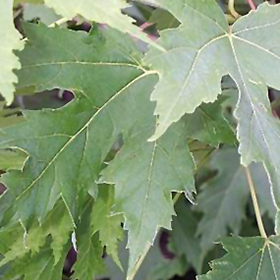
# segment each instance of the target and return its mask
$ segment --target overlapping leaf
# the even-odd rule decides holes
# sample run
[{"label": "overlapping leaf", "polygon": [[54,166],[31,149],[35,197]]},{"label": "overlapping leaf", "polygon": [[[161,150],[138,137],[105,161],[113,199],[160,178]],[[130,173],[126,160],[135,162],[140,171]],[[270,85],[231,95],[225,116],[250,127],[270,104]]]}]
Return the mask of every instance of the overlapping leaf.
[{"label": "overlapping leaf", "polygon": [[212,271],[202,276],[198,276],[197,280],[215,280],[236,279],[240,280],[259,279],[279,279],[280,275],[280,241],[279,237],[270,237],[268,240],[260,237],[248,238],[233,237],[223,240],[223,246],[229,252],[226,256],[218,260],[213,261],[211,265]]},{"label": "overlapping leaf", "polygon": [[[204,185],[203,190],[198,196],[198,205],[196,209],[204,213],[204,217],[200,220],[197,233],[202,236],[201,246],[206,252],[210,249],[218,239],[227,235],[228,229],[237,235],[241,229],[241,223],[245,218],[245,206],[249,197],[249,188],[244,168],[240,163],[239,155],[235,149],[223,149],[211,161],[211,168],[218,171],[218,175]],[[271,195],[268,181],[265,172],[260,164],[252,164],[250,168],[255,186],[257,191],[261,207],[262,213],[267,211],[271,218],[275,217],[276,211]]]},{"label": "overlapping leaf", "polygon": [[20,112],[19,108],[6,108],[4,102],[0,102],[0,129],[4,128],[5,127],[13,125],[20,122],[21,121],[23,121],[23,118],[20,116],[18,116],[19,111]]},{"label": "overlapping leaf", "polygon": [[[24,257],[30,253],[33,254],[37,253],[42,250],[48,236],[52,236],[52,241],[49,247],[52,249],[54,258],[54,264],[56,264],[60,261],[63,250],[64,245],[68,242],[70,233],[73,229],[73,224],[71,220],[68,212],[65,206],[61,200],[43,222],[41,225],[34,223],[26,233],[20,225],[18,226],[14,226],[11,230],[9,229],[6,231],[0,232],[1,240],[3,234],[5,237],[7,233],[13,235],[10,238],[11,243],[7,251],[3,252],[4,258],[0,262],[0,267],[11,261]],[[17,233],[16,236],[13,232]]]},{"label": "overlapping leaf", "polygon": [[102,181],[109,183],[116,183],[115,208],[115,212],[124,212],[126,220],[124,228],[129,229],[128,247],[130,250],[130,255],[128,275],[128,279],[133,279],[135,272],[135,268],[140,260],[141,254],[138,252],[144,252],[150,247],[154,240],[156,232],[160,226],[171,229],[171,215],[174,214],[171,191],[177,191],[186,192],[187,196],[192,200],[192,192],[195,192],[193,174],[193,160],[189,152],[186,142],[187,137],[185,123],[182,121],[175,125],[160,139],[152,143],[146,141],[155,127],[155,123],[148,114],[127,134],[124,135],[125,146],[123,148],[105,170],[102,175]]},{"label": "overlapping leaf", "polygon": [[0,1],[0,26],[1,24],[0,33],[1,40],[0,55],[0,77],[1,75],[0,84],[0,93],[6,100],[9,105],[13,101],[14,85],[17,81],[17,76],[12,71],[20,68],[19,58],[12,52],[15,50],[21,50],[25,44],[20,40],[21,36],[15,28],[13,21],[13,0]]},{"label": "overlapping leaf", "polygon": [[47,5],[55,10],[57,14],[59,14],[66,18],[71,19],[77,15],[81,15],[88,20],[106,24],[121,31],[122,32],[126,32],[132,35],[137,37],[142,40],[151,44],[158,48],[163,50],[163,48],[158,46],[155,42],[148,38],[149,37],[133,24],[134,20],[128,16],[123,14],[122,10],[130,6],[123,0],[86,0],[82,1],[78,0],[62,0],[58,1],[54,0],[45,0],[46,5]]},{"label": "overlapping leaf", "polygon": [[[163,255],[162,244],[162,236],[163,236],[161,231],[155,240],[153,245],[150,249],[142,263],[137,273],[134,278],[136,280],[165,280],[170,279],[176,275],[184,276],[188,269],[188,265],[184,259],[175,255],[172,242],[163,246],[167,246],[167,248],[164,247],[165,254],[168,249],[170,256],[174,254],[174,258],[167,258]],[[99,277],[100,278],[107,278],[115,280],[122,280],[126,278],[125,273],[118,268],[109,258],[105,259],[107,270],[106,274]],[[119,252],[120,258],[124,268],[127,268],[129,256],[128,255],[128,251],[126,248],[127,238],[125,238],[124,242],[121,243],[119,247]]]},{"label": "overlapping leaf", "polygon": [[[75,100],[63,108],[56,110],[44,110],[40,112],[25,111],[26,122],[4,130],[1,135],[1,147],[19,147],[27,151],[30,156],[22,172],[12,171],[4,176],[3,180],[9,189],[1,199],[1,213],[4,222],[20,219],[24,224],[32,215],[42,220],[53,207],[60,196],[72,215],[76,218],[80,190],[90,191],[95,197],[97,193],[96,184],[104,160],[117,137],[123,132],[125,145],[117,157],[104,174],[106,181],[116,182],[116,211],[125,212],[126,226],[130,232],[131,265],[130,270],[134,268],[145,249],[152,243],[158,228],[162,226],[170,228],[171,216],[174,212],[171,197],[171,190],[185,191],[190,198],[194,190],[193,179],[193,162],[187,146],[187,137],[184,120],[178,124],[157,144],[146,142],[155,127],[154,106],[149,100],[149,96],[157,80],[155,76],[143,69],[138,62],[141,56],[130,38],[121,36],[118,32],[107,30],[103,38],[97,31],[89,34],[56,29],[48,29],[42,25],[38,27],[27,25],[26,30],[30,40],[21,56],[23,68],[18,74],[20,79],[19,88],[33,88],[37,91],[59,87],[73,90],[76,96]],[[128,182],[118,181],[124,172]],[[118,162],[124,167],[120,170],[115,169]],[[128,158],[133,161],[127,163]],[[122,186],[128,191],[123,191]],[[163,212],[159,212],[159,206]]]},{"label": "overlapping leaf", "polygon": [[74,266],[73,269],[75,273],[74,276],[75,279],[79,279],[92,280],[98,273],[102,273],[104,269],[104,263],[102,257],[103,249],[100,243],[98,233],[91,230],[90,213],[90,208],[92,208],[92,203],[87,207],[85,207],[84,212],[82,216],[77,235],[78,255],[77,261]]},{"label": "overlapping leaf", "polygon": [[173,220],[172,226],[171,239],[174,244],[175,250],[176,248],[176,253],[180,256],[184,256],[187,261],[196,269],[197,273],[200,273],[202,268],[203,254],[202,249],[201,251],[199,239],[196,235],[196,231],[198,226],[198,220],[195,216],[190,207],[187,205],[185,200],[181,199],[181,200],[177,202],[175,208],[177,215]]},{"label": "overlapping leaf", "polygon": [[93,206],[92,211],[91,223],[92,229],[91,228],[92,233],[99,232],[99,237],[101,242],[103,246],[106,246],[106,252],[113,258],[116,263],[120,268],[122,267],[118,257],[118,243],[122,240],[123,236],[123,230],[121,224],[123,220],[123,215],[119,214],[112,215],[112,207],[114,203],[114,188],[111,186],[101,185],[99,189],[98,197],[96,201]]},{"label": "overlapping leaf", "polygon": [[[137,120],[139,110],[145,96],[141,94],[142,79],[146,75],[135,62],[138,56],[128,57],[132,47],[129,39],[125,47],[121,42],[121,38],[113,38],[117,34],[112,34],[113,42],[119,43],[119,47],[111,48],[112,41],[100,39],[100,45],[96,44],[95,48],[91,47],[90,40],[98,40],[98,34],[94,37],[88,36],[84,33],[77,33],[55,29],[49,32],[45,27],[36,28],[28,27],[31,40],[36,38],[22,54],[23,70],[19,73],[20,87],[27,87],[34,86],[38,91],[43,89],[59,87],[75,90],[76,100],[64,108],[56,110],[44,110],[40,112],[25,112],[26,123],[7,129],[1,133],[1,148],[12,146],[20,147],[28,152],[30,156],[23,173],[14,171],[4,176],[3,180],[10,190],[2,200],[11,197],[16,200],[14,205],[20,210],[19,217],[24,222],[32,213],[40,219],[52,208],[58,197],[62,196],[74,216],[77,192],[80,188],[91,189],[96,189],[95,182],[98,176],[103,161],[119,133],[124,129],[128,129],[136,120],[130,116],[134,115]],[[144,82],[148,95],[155,81],[155,77],[151,77]],[[57,43],[62,37],[64,42],[60,49]],[[111,77],[111,84],[107,85],[107,77]],[[133,91],[135,98],[128,97]],[[115,63],[110,62],[115,57]],[[38,195],[40,200],[34,200]],[[77,39],[80,43],[76,44]]]},{"label": "overlapping leaf", "polygon": [[19,259],[12,263],[9,270],[4,274],[3,279],[7,280],[22,279],[22,275],[24,278],[24,280],[42,280],[40,279],[48,280],[52,280],[56,279],[58,280],[62,278],[62,273],[65,259],[69,249],[69,244],[65,245],[63,249],[63,256],[58,263],[55,263],[54,257],[48,243],[42,248],[42,250],[36,254],[32,255],[31,253]]},{"label": "overlapping leaf", "polygon": [[[124,212],[125,228],[129,230],[129,239],[130,259],[128,279],[132,279],[145,252],[153,242],[159,227],[171,228],[171,217],[174,213],[171,197],[171,191],[185,192],[190,200],[194,191],[193,172],[194,166],[192,157],[188,149],[187,140],[189,136],[217,146],[220,142],[233,143],[233,134],[227,123],[219,112],[219,104],[201,106],[195,114],[197,118],[193,121],[192,116],[187,116],[170,128],[162,138],[152,143],[146,141],[156,127],[156,119],[153,115],[154,106],[148,98],[158,80],[153,72],[145,70],[140,63],[142,55],[133,44],[130,38],[110,29],[104,32],[104,36],[95,30],[90,34],[57,29],[48,29],[42,25],[38,27],[28,25],[24,28],[28,36],[28,43],[26,48],[20,55],[23,67],[18,73],[20,82],[18,88],[39,91],[56,88],[72,90],[75,94],[75,100],[63,108],[55,110],[29,111],[24,112],[26,122],[0,131],[0,148],[18,147],[30,154],[23,171],[11,171],[3,176],[2,180],[9,189],[1,199],[0,209],[2,225],[20,220],[25,225],[35,216],[41,222],[61,197],[70,215],[73,223],[78,220],[80,208],[80,191],[89,192],[97,199],[96,208],[104,204],[98,204],[97,183],[106,157],[117,137],[122,133],[124,146],[102,174],[101,182],[116,184],[114,213]],[[112,256],[116,259],[116,239],[104,241],[108,236],[102,223],[93,219],[92,228],[86,232],[86,238],[77,242],[81,250],[80,258],[90,259],[86,248],[95,244],[93,233],[99,231],[101,243],[108,246]],[[84,275],[85,272],[78,262],[78,276],[89,278],[90,274]],[[210,117],[205,117],[205,108]]]},{"label": "overlapping leaf", "polygon": [[279,160],[280,149],[278,144],[280,132],[279,122],[272,115],[268,98],[266,85],[280,89],[280,82],[277,74],[280,70],[279,41],[280,43],[279,21],[280,5],[272,6],[267,3],[260,5],[257,11],[243,17],[237,21],[232,26],[228,26],[224,15],[215,1],[178,0],[175,5],[173,1],[161,0],[155,0],[158,4],[170,11],[181,23],[179,28],[162,32],[159,42],[168,52],[161,52],[153,49],[146,55],[146,63],[159,72],[161,78],[151,98],[157,101],[156,114],[159,114],[159,125],[152,140],[158,139],[172,123],[177,121],[186,113],[191,113],[203,102],[213,102],[221,92],[220,83],[222,76],[230,74],[239,88],[240,96],[235,114],[239,122],[238,129],[238,138],[240,142],[239,150],[242,155],[242,164],[248,165],[253,161],[262,162],[268,171],[272,182],[273,190],[278,207],[280,206],[280,164]]},{"label": "overlapping leaf", "polygon": [[186,116],[186,128],[189,138],[195,139],[213,146],[217,146],[221,143],[232,144],[236,144],[236,138],[233,129],[229,124],[225,118],[221,109],[221,104],[224,100],[221,98],[212,104],[203,104],[195,110],[195,112]]}]

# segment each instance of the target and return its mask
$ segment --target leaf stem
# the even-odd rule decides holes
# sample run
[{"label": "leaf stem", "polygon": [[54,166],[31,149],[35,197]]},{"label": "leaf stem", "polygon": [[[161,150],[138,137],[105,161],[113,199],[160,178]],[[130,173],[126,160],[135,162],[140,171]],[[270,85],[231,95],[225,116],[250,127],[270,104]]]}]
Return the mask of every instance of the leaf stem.
[{"label": "leaf stem", "polygon": [[254,0],[247,0],[247,2],[252,10],[256,10],[256,6],[253,1]]},{"label": "leaf stem", "polygon": [[267,239],[267,236],[263,223],[260,210],[256,193],[252,178],[251,173],[249,167],[245,167],[245,169],[249,186],[253,204],[255,214],[258,226],[260,233],[263,238]]},{"label": "leaf stem", "polygon": [[207,163],[210,156],[216,149],[217,148],[213,148],[209,150],[207,154],[206,152],[206,155],[201,159],[197,165],[196,171],[197,173],[200,168],[201,168]]},{"label": "leaf stem", "polygon": [[48,26],[49,27],[55,27],[57,25],[61,25],[67,22],[68,20],[68,18],[62,18],[53,23]]},{"label": "leaf stem", "polygon": [[179,199],[182,193],[181,192],[177,192],[173,199],[173,204],[175,205]]},{"label": "leaf stem", "polygon": [[235,19],[236,17],[236,19],[241,17],[240,14],[237,13],[234,7],[235,1],[236,0],[229,0],[228,3],[228,9],[231,14]]},{"label": "leaf stem", "polygon": [[226,14],[226,16],[225,14],[227,22],[231,25],[232,24],[236,21],[236,18],[234,17],[230,14]]}]

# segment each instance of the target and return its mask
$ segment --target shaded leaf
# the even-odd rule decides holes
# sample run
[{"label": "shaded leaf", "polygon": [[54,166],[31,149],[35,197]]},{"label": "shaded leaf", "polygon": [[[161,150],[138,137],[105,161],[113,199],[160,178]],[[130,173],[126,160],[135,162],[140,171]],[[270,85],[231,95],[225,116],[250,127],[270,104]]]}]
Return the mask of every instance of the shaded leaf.
[{"label": "shaded leaf", "polygon": [[[188,268],[188,266],[185,261],[180,258],[176,256],[172,259],[164,257],[161,250],[160,245],[160,241],[161,231],[155,240],[154,245],[151,247],[146,256],[134,279],[137,280],[168,280],[176,275],[184,275]],[[107,273],[103,276],[98,277],[102,279],[107,277],[113,280],[122,280],[126,277],[125,273],[120,270],[109,258],[105,259],[107,269]],[[127,239],[123,241],[120,245],[119,252],[120,258],[124,268],[126,269],[128,265],[128,258],[129,260],[128,251],[125,247]],[[172,246],[168,246],[170,251],[173,252],[173,248],[169,248]]]},{"label": "shaded leaf", "polygon": [[[70,233],[73,228],[73,224],[71,220],[68,212],[65,206],[61,200],[52,211],[42,223],[41,225],[36,224],[38,223],[33,224],[31,228],[26,233],[22,227],[16,229],[17,236],[14,236],[12,240],[13,243],[9,245],[8,250],[4,254],[4,259],[0,261],[0,267],[11,261],[15,259],[23,257],[30,252],[33,254],[40,252],[46,241],[46,239],[49,235],[53,238],[50,246],[53,251],[54,259],[53,261],[55,266],[61,259],[61,255],[63,250],[64,245],[68,242]],[[3,234],[6,234],[5,230]]]},{"label": "shaded leaf", "polygon": [[0,149],[0,170],[4,171],[13,169],[22,170],[24,163],[26,159],[26,154],[22,151],[19,150],[5,149],[4,150]]},{"label": "shaded leaf", "polygon": [[176,204],[175,208],[177,215],[173,220],[172,225],[171,239],[174,244],[176,254],[180,256],[184,256],[187,261],[196,269],[197,273],[201,273],[203,258],[203,253],[200,247],[200,239],[196,236],[196,232],[198,225],[198,220],[193,213],[189,206],[184,199],[180,199]]},{"label": "shaded leaf", "polygon": [[22,121],[24,121],[23,120],[22,116],[19,116],[19,109],[17,108],[6,108],[5,106],[5,102],[0,102],[0,129],[9,126],[16,124]]},{"label": "shaded leaf", "polygon": [[154,23],[156,24],[157,30],[163,30],[169,28],[174,28],[179,26],[180,24],[180,23],[172,14],[165,10],[159,8],[154,10],[150,18],[149,17],[149,22]]},{"label": "shaded leaf", "polygon": [[[198,196],[198,205],[195,209],[203,212],[204,216],[200,222],[198,228],[198,234],[202,236],[201,247],[206,251],[210,249],[218,239],[227,235],[228,229],[233,233],[238,234],[241,228],[241,223],[245,218],[245,206],[249,198],[249,188],[244,168],[240,163],[239,154],[233,149],[223,149],[211,160],[210,165],[214,170],[218,170],[218,175],[204,185],[202,191]],[[276,209],[273,202],[270,191],[269,183],[263,167],[259,164],[252,164],[250,168],[255,187],[259,198],[262,213],[268,212],[271,218],[275,217]]]},{"label": "shaded leaf", "polygon": [[119,214],[112,215],[112,207],[114,203],[114,188],[111,186],[101,185],[99,188],[98,196],[96,201],[93,206],[92,211],[91,224],[93,233],[98,231],[100,240],[102,245],[106,247],[106,251],[113,259],[120,268],[122,267],[118,257],[118,243],[122,240],[123,236],[123,230],[121,226],[123,219],[123,215]]},{"label": "shaded leaf", "polygon": [[225,118],[222,111],[221,104],[224,100],[221,98],[212,104],[203,104],[195,110],[195,112],[186,116],[187,122],[187,129],[189,137],[214,146],[218,146],[220,143],[235,144],[236,140],[235,135],[233,129],[229,124]]},{"label": "shaded leaf", "polygon": [[86,207],[84,212],[79,227],[77,234],[78,255],[77,260],[73,268],[74,272],[74,279],[90,280],[94,279],[95,275],[102,273],[104,270],[104,262],[102,258],[103,252],[103,248],[100,243],[98,233],[92,232],[90,225],[90,207]]},{"label": "shaded leaf", "polygon": [[55,263],[52,251],[46,243],[46,246],[38,253],[34,255],[29,254],[23,258],[19,259],[12,263],[10,268],[7,272],[3,277],[3,280],[11,280],[18,279],[22,276],[24,276],[24,280],[58,280],[62,279],[62,275],[63,267],[65,261],[66,255],[69,249],[69,245],[66,245],[63,249],[63,254],[59,262]]}]

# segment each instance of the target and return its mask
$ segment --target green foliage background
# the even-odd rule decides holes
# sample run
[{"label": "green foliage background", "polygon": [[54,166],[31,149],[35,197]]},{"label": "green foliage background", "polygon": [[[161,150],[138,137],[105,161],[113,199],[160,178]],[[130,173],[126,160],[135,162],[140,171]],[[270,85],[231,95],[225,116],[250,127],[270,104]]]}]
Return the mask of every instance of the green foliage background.
[{"label": "green foliage background", "polygon": [[233,279],[246,280],[280,278],[279,210],[280,206],[279,135],[279,85],[280,57],[279,47],[280,7],[275,1],[252,1],[258,8],[254,12],[245,0],[233,1],[237,18],[229,10],[227,1],[203,0],[158,0],[126,2],[122,0],[20,1],[5,0],[0,3],[0,35],[2,39],[0,50],[0,128],[0,279],[46,280],[75,279],[149,280],[190,279],[206,280]]}]

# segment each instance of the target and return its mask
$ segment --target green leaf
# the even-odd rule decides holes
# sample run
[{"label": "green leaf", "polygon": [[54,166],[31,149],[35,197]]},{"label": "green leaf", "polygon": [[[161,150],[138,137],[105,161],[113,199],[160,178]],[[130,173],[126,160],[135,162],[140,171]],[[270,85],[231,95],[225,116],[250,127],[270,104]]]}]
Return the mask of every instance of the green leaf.
[{"label": "green leaf", "polygon": [[223,236],[227,235],[228,228],[236,234],[240,231],[242,221],[245,217],[245,206],[248,200],[249,190],[244,169],[240,164],[240,160],[237,153],[234,149],[223,150],[212,159],[210,165],[214,170],[218,169],[218,175],[204,185],[203,190],[198,196],[196,210],[205,213],[199,224],[197,233],[202,236],[201,247],[206,252],[214,246],[213,242]]},{"label": "green leaf", "polygon": [[103,248],[100,243],[98,233],[92,232],[90,225],[90,212],[89,210],[91,205],[88,206],[90,207],[86,207],[81,220],[81,224],[79,225],[79,229],[77,235],[78,254],[77,261],[73,267],[74,273],[74,279],[90,280],[94,279],[95,275],[102,273],[104,270],[104,262],[102,258],[103,252]]},{"label": "green leaf", "polygon": [[20,111],[18,108],[9,108],[5,107],[5,102],[0,102],[0,129],[9,126],[16,124],[24,120],[23,119],[20,115],[19,117],[18,115]]},{"label": "green leaf", "polygon": [[[170,259],[165,257],[162,253],[160,242],[162,232],[159,232],[153,246],[149,250],[142,264],[134,278],[136,280],[166,280],[170,279],[176,275],[183,276],[188,269],[188,265],[186,263],[182,258],[178,257],[174,254],[174,258]],[[126,277],[125,273],[119,269],[111,259],[105,258],[106,265],[107,269],[107,273],[99,277],[100,279],[107,278],[115,280],[124,280]],[[120,244],[119,252],[120,258],[124,268],[127,268],[129,256],[128,255],[128,251],[125,247],[126,243],[126,240]],[[172,241],[168,244],[166,244],[170,253],[174,253]]]},{"label": "green leaf", "polygon": [[[130,264],[129,271],[135,273],[138,261],[152,243],[159,227],[171,227],[171,217],[174,213],[171,191],[185,192],[190,199],[195,190],[193,175],[194,164],[187,145],[187,134],[185,120],[175,125],[158,143],[148,143],[147,139],[156,126],[156,119],[153,114],[154,106],[149,100],[149,96],[157,80],[155,76],[140,66],[141,54],[135,46],[131,38],[111,29],[104,31],[104,37],[94,29],[90,35],[83,32],[76,32],[55,28],[49,29],[43,26],[26,25],[25,30],[29,38],[26,48],[21,55],[23,67],[19,74],[19,88],[33,87],[38,91],[55,88],[69,89],[75,92],[75,100],[58,110],[24,111],[26,122],[17,126],[5,129],[1,136],[0,148],[15,146],[27,151],[30,156],[22,172],[9,172],[3,176],[3,181],[9,190],[2,198],[1,207],[5,222],[11,216],[26,222],[32,214],[41,220],[52,208],[61,196],[73,217],[77,217],[79,194],[81,189],[97,195],[96,182],[103,167],[103,162],[118,136],[123,133],[124,146],[104,174],[104,181],[116,182],[115,203],[114,212],[125,212],[126,226],[129,231]],[[118,179],[124,175],[129,179],[125,182]],[[115,167],[124,164],[121,170]],[[11,213],[11,204],[16,213]],[[35,200],[40,195],[40,201]],[[157,210],[161,207],[162,213]]]},{"label": "green leaf", "polygon": [[158,44],[162,45],[166,50],[165,52],[151,49],[147,54],[144,61],[152,68],[159,72],[160,79],[152,95],[152,100],[157,100],[157,105],[155,113],[159,115],[159,123],[155,135],[151,138],[154,140],[163,134],[172,123],[177,121],[186,113],[193,113],[196,108],[203,102],[207,103],[215,101],[218,95],[221,91],[221,79],[223,75],[227,74],[227,61],[231,62],[228,50],[229,46],[228,37],[226,34],[229,28],[223,13],[214,0],[206,1],[186,0],[179,0],[175,6],[173,2],[166,0],[155,0],[158,4],[173,14],[182,24],[176,29],[169,29],[162,32]]},{"label": "green leaf", "polygon": [[157,263],[152,269],[150,273],[148,275],[147,280],[168,280],[173,278],[177,276],[181,276],[182,277],[186,274],[187,270],[187,266],[186,263],[179,258],[175,258],[171,260],[170,260],[162,258]]},{"label": "green leaf", "polygon": [[164,52],[153,49],[147,54],[145,62],[160,74],[160,80],[152,95],[152,100],[158,101],[155,113],[159,115],[159,124],[151,141],[161,136],[172,123],[177,121],[186,113],[192,113],[203,102],[213,102],[221,92],[221,78],[228,73],[236,83],[239,89],[240,97],[235,114],[238,121],[238,139],[240,143],[239,151],[242,155],[241,160],[242,164],[246,166],[255,161],[263,163],[268,171],[271,182],[276,203],[280,208],[280,160],[278,155],[280,151],[278,143],[280,132],[279,120],[275,119],[272,114],[267,94],[267,85],[275,88],[280,89],[280,82],[277,74],[280,70],[279,41],[279,15],[280,9],[279,5],[272,6],[267,3],[260,5],[257,10],[237,20],[232,26],[228,26],[223,13],[214,0],[206,1],[199,1],[194,0],[178,1],[177,5],[167,0],[156,0],[156,2],[169,11],[182,23],[179,28],[163,32],[158,43],[168,51]]},{"label": "green leaf", "polygon": [[211,104],[203,104],[195,110],[195,112],[186,116],[187,127],[186,128],[188,132],[188,137],[195,139],[213,146],[217,146],[221,143],[234,144],[236,143],[236,138],[233,129],[225,118],[222,111],[221,104],[223,101],[222,97],[215,102]]},{"label": "green leaf", "polygon": [[14,85],[18,81],[17,76],[12,71],[20,68],[20,64],[18,58],[13,52],[15,50],[19,50],[23,49],[24,44],[21,40],[21,35],[15,28],[13,21],[13,0],[6,0],[0,2],[0,26],[1,24],[0,33],[0,38],[2,38],[0,53],[0,74],[1,78],[0,83],[0,92],[7,102],[9,106],[12,102],[14,97],[13,94],[15,90]]},{"label": "green leaf", "polygon": [[76,280],[77,279],[92,280],[96,274],[104,272],[104,266],[102,258],[103,251],[100,245],[98,234],[91,236],[88,232],[80,237],[80,242],[78,241],[79,250],[78,253],[78,258],[76,263],[73,268],[75,272],[74,276]]},{"label": "green leaf", "polygon": [[102,173],[102,182],[111,184],[116,183],[115,207],[114,212],[124,212],[125,218],[125,229],[129,229],[128,246],[130,250],[130,258],[128,272],[128,279],[132,279],[135,274],[135,270],[142,254],[148,249],[153,242],[157,231],[160,226],[171,230],[171,216],[175,214],[172,201],[171,191],[176,191],[185,192],[189,199],[193,200],[192,193],[195,192],[193,177],[193,160],[188,149],[186,140],[187,138],[185,124],[183,120],[170,128],[166,134],[160,139],[152,143],[146,141],[156,125],[152,120],[151,116],[147,115],[129,133],[124,135],[124,146],[107,168]]},{"label": "green leaf", "polygon": [[164,50],[160,47],[144,33],[139,28],[132,24],[134,20],[128,16],[123,14],[122,10],[130,6],[123,0],[112,0],[108,1],[100,0],[85,0],[81,2],[80,0],[62,0],[58,1],[54,0],[45,0],[46,5],[54,9],[56,13],[70,20],[79,14],[89,21],[94,21],[99,23],[103,23],[107,24],[112,27],[117,29],[122,32],[128,33],[162,50]]},{"label": "green leaf", "polygon": [[172,14],[165,10],[159,8],[155,10],[154,10],[150,18],[149,17],[149,22],[154,23],[156,24],[157,30],[162,30],[170,28],[175,28],[179,26],[180,24],[180,23]]},{"label": "green leaf", "polygon": [[22,170],[24,163],[26,159],[26,155],[23,151],[19,150],[5,149],[4,150],[0,149],[0,170],[4,171],[13,169]]},{"label": "green leaf", "polygon": [[280,266],[278,265],[280,261],[280,238],[275,236],[265,239],[260,237],[246,238],[235,237],[224,239],[223,244],[224,248],[229,252],[226,256],[218,260],[213,261],[211,265],[212,271],[202,276],[198,276],[197,280],[217,280],[234,279],[238,280],[259,279],[279,279],[280,275]]},{"label": "green leaf", "polygon": [[16,227],[16,232],[20,233],[16,236],[18,237],[13,237],[13,244],[10,244],[9,249],[4,255],[4,259],[0,261],[0,267],[11,261],[17,258],[20,258],[31,252],[32,254],[40,252],[42,248],[46,241],[47,236],[51,235],[52,241],[50,247],[52,248],[54,257],[54,264],[57,264],[60,260],[64,245],[68,242],[70,233],[73,229],[73,224],[71,220],[68,212],[63,202],[61,200],[56,206],[49,214],[45,220],[43,221],[41,225],[34,223],[31,228],[27,231],[23,231],[22,227],[20,232]]},{"label": "green leaf", "polygon": [[99,188],[98,196],[96,201],[93,206],[92,211],[91,224],[93,233],[98,231],[100,240],[103,246],[106,246],[106,251],[113,259],[120,268],[122,267],[118,255],[118,243],[122,240],[123,236],[123,230],[121,226],[123,219],[123,215],[119,214],[112,215],[112,207],[114,203],[114,188],[111,186],[101,185]]},{"label": "green leaf", "polygon": [[[95,32],[96,37],[85,33],[54,29],[48,29],[41,24],[39,28],[28,24],[26,28],[30,40],[21,56],[23,68],[19,73],[20,82],[19,87],[26,87],[35,86],[37,91],[60,87],[75,91],[76,100],[59,110],[24,111],[26,122],[5,129],[1,134],[0,148],[6,148],[10,146],[19,147],[27,152],[30,156],[25,166],[23,173],[14,171],[4,175],[2,179],[3,183],[8,186],[10,191],[7,195],[16,200],[14,205],[19,211],[19,218],[24,222],[33,214],[41,219],[51,210],[59,197],[63,198],[74,217],[77,203],[76,197],[79,189],[92,190],[96,193],[96,180],[102,167],[102,163],[117,137],[124,129],[128,130],[142,114],[152,115],[153,105],[149,103],[149,95],[156,80],[154,76],[150,76],[144,79],[147,75],[144,70],[137,64],[141,55],[128,37],[118,37],[119,33],[111,30],[107,31],[106,38]],[[107,77],[111,77],[110,87],[106,86]],[[38,201],[33,199],[38,195],[42,198]],[[64,42],[57,46],[57,40]],[[130,58],[126,53],[132,53]],[[144,96],[142,88],[146,89]]]},{"label": "green leaf", "polygon": [[3,280],[7,280],[22,279],[19,277],[24,276],[24,280],[58,280],[62,279],[62,274],[63,268],[68,251],[70,246],[68,245],[64,246],[63,251],[63,255],[58,263],[55,263],[52,251],[49,247],[48,242],[41,251],[34,255],[29,254],[24,257],[19,259],[12,263],[10,268],[7,272],[3,277]]},{"label": "green leaf", "polygon": [[200,247],[200,241],[196,234],[197,229],[198,225],[198,220],[184,199],[180,199],[176,204],[175,208],[177,215],[173,220],[172,225],[171,239],[174,244],[176,254],[180,256],[184,256],[187,261],[195,268],[198,273],[200,273],[202,269],[203,253]]},{"label": "green leaf", "polygon": [[[213,242],[227,235],[228,229],[237,235],[241,229],[241,223],[245,218],[245,207],[249,197],[249,188],[244,168],[240,163],[239,156],[235,149],[223,149],[211,160],[210,167],[214,170],[218,170],[218,175],[204,185],[201,194],[200,192],[197,199],[198,205],[195,210],[202,211],[204,215],[199,224],[197,233],[202,236],[201,246],[206,252],[214,246]],[[275,217],[276,210],[271,196],[269,184],[267,177],[263,168],[260,164],[252,164],[250,168],[253,180],[259,199],[262,213],[268,212],[271,217]]]},{"label": "green leaf", "polygon": [[40,18],[40,22],[41,22],[47,25],[48,25],[52,24],[60,19],[60,16],[57,15],[53,10],[54,9],[49,8],[46,6],[42,4],[40,5],[28,4],[23,6],[23,18],[25,21],[29,21]]},{"label": "green leaf", "polygon": [[43,4],[44,2],[44,0],[14,0],[14,5],[22,4],[24,3],[39,4]]}]

